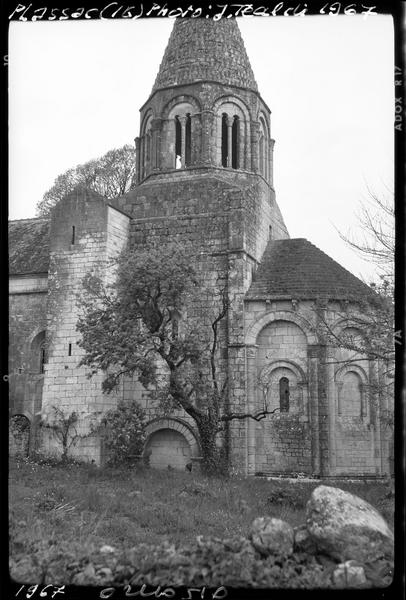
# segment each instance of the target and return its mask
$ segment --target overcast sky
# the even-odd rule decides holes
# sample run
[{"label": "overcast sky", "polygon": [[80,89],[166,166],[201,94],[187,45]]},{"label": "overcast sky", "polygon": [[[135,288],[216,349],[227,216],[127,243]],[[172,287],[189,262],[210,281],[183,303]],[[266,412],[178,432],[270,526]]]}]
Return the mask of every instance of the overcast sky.
[{"label": "overcast sky", "polygon": [[[277,199],[292,237],[305,237],[355,274],[371,278],[371,267],[352,253],[340,239],[335,229],[356,231],[355,214],[360,201],[367,197],[367,185],[380,194],[393,185],[393,139],[394,101],[393,78],[393,27],[391,17],[381,15],[367,18],[355,16],[245,18],[238,21],[261,95],[272,111],[271,122],[272,137],[276,140],[274,152],[274,180]],[[58,175],[71,167],[102,155],[110,149],[132,142],[138,134],[140,108],[150,94],[173,23],[171,19],[50,22],[12,22],[10,26],[9,66],[10,104],[10,219],[35,217],[36,204]]]}]

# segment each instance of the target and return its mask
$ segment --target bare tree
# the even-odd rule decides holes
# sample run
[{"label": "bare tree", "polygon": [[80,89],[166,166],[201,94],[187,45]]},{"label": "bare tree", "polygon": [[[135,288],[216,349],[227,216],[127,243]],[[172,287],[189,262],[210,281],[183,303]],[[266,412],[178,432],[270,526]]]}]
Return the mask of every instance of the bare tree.
[{"label": "bare tree", "polygon": [[378,274],[382,280],[388,280],[393,283],[395,244],[394,226],[395,220],[393,193],[388,188],[385,195],[380,196],[368,187],[368,198],[360,204],[360,209],[357,215],[358,225],[356,233],[352,232],[345,234],[339,232],[341,239],[366,261],[376,266]]},{"label": "bare tree", "polygon": [[[393,428],[394,418],[393,396],[394,398],[395,354],[396,345],[401,343],[401,331],[395,331],[394,306],[394,286],[395,220],[393,194],[388,188],[385,195],[380,196],[368,187],[368,199],[361,204],[358,216],[358,228],[356,232],[350,232],[345,235],[339,232],[342,240],[365,260],[375,266],[379,281],[370,283],[371,295],[358,303],[358,311],[349,308],[336,314],[336,318],[346,324],[339,330],[334,328],[323,310],[315,309],[317,316],[317,332],[328,345],[349,351],[343,362],[348,364],[366,361],[376,361],[380,366],[380,376],[377,381],[370,381],[369,385],[371,397],[384,399],[380,411],[381,426]],[[354,335],[353,331],[358,331],[361,335]]]}]

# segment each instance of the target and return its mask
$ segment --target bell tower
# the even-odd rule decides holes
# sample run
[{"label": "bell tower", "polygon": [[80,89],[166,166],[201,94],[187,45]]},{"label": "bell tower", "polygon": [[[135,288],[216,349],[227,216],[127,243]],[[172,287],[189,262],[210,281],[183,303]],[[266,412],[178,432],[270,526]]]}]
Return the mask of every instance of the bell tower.
[{"label": "bell tower", "polygon": [[236,20],[232,19],[216,21],[200,19],[185,19],[176,21],[149,99],[141,109],[140,134],[136,140],[138,184],[159,173],[207,167],[233,172],[259,174],[272,191],[273,183],[272,167],[274,141],[271,137],[269,108],[261,98]]},{"label": "bell tower", "polygon": [[[227,295],[230,309],[221,334],[218,371],[229,379],[229,403],[234,411],[244,412],[246,408],[246,374],[243,366],[246,362],[244,298],[269,240],[290,237],[275,199],[272,171],[274,142],[271,136],[270,110],[260,95],[236,20],[178,19],[175,23],[150,96],[140,110],[140,133],[136,140],[137,158],[137,186],[118,201],[121,209],[130,216],[130,243],[134,251],[153,245],[165,246],[176,243],[189,247],[198,259],[202,281],[218,296],[220,290]],[[246,426],[243,421],[230,423],[229,450],[233,464],[244,465],[246,460]],[[217,305],[207,306],[207,301],[202,296],[200,309],[206,314],[218,309]],[[187,414],[181,414],[180,418],[188,420]]]}]

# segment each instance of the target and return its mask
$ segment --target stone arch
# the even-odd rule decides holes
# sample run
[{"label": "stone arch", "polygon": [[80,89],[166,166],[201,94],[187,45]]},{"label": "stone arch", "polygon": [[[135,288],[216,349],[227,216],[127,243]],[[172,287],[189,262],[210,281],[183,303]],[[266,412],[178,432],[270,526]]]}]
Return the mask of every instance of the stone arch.
[{"label": "stone arch", "polygon": [[152,158],[152,123],[154,116],[152,110],[148,109],[142,120],[140,131],[139,162],[141,174],[140,175],[141,179],[147,176],[151,172]]},{"label": "stone arch", "polygon": [[[353,366],[357,365],[357,361],[364,361],[368,358],[363,349],[363,342],[365,342],[365,334],[358,324],[353,322],[350,318],[340,318],[332,325],[332,329],[338,340],[342,340],[343,343],[338,342],[336,343],[332,342],[331,351],[332,358],[339,364],[344,364],[344,369],[347,364]],[[349,334],[351,339],[348,340],[350,347],[346,347],[345,342],[345,334]],[[362,380],[364,371],[359,365],[359,374]],[[373,367],[374,361],[368,360],[369,370]],[[336,373],[341,370],[337,367]],[[339,385],[339,380],[336,384]]]},{"label": "stone arch", "polygon": [[368,387],[368,378],[364,369],[356,364],[352,363],[343,366],[337,369],[335,375],[336,403],[337,416],[367,417],[368,412],[367,391]]},{"label": "stone arch", "polygon": [[45,325],[38,325],[38,326],[34,328],[29,336],[28,335],[27,342],[28,348],[30,348],[34,340],[40,333],[45,332],[46,334],[46,328],[43,326]]},{"label": "stone arch", "polygon": [[259,173],[263,176],[265,180],[268,180],[269,174],[269,143],[270,139],[268,123],[265,116],[261,111],[258,122],[259,123],[258,136],[258,167]]},{"label": "stone arch", "polygon": [[359,323],[354,323],[354,319],[359,320],[364,319],[366,324],[368,319],[369,318],[365,318],[365,314],[356,313],[354,312],[348,317],[343,317],[341,316],[332,323],[331,327],[332,331],[338,334],[349,328],[358,330],[361,336],[364,336],[362,329],[360,327]]},{"label": "stone arch", "polygon": [[200,153],[200,136],[196,121],[201,119],[201,111],[199,102],[192,96],[181,95],[174,98],[166,105],[163,111],[161,154],[162,165],[164,169],[184,168],[190,166],[198,160]]},{"label": "stone arch", "polygon": [[256,345],[257,337],[263,328],[275,321],[289,321],[294,323],[302,330],[306,337],[307,343],[313,345],[319,343],[317,337],[308,321],[303,317],[292,311],[273,311],[267,313],[256,320],[248,329],[246,333],[245,340],[246,345]]},{"label": "stone arch", "polygon": [[29,368],[30,372],[40,374],[44,372],[44,366],[47,361],[47,349],[46,330],[41,329],[33,336],[31,336],[29,346]]},{"label": "stone arch", "polygon": [[33,419],[34,421],[34,416],[31,412],[26,410],[20,411],[16,410],[18,411],[10,411],[9,416],[10,419],[17,416],[20,416],[25,417],[32,425]]},{"label": "stone arch", "polygon": [[197,438],[191,427],[186,423],[180,419],[174,418],[157,418],[149,422],[146,428],[146,432],[147,436],[144,448],[144,456],[148,456],[152,468],[166,468],[169,466],[176,469],[184,469],[186,464],[195,458],[199,458],[199,446]]},{"label": "stone arch", "polygon": [[335,373],[335,381],[340,382],[347,371],[353,371],[357,373],[364,384],[368,384],[368,378],[366,373],[364,369],[360,366],[356,364],[349,364],[338,368]]},{"label": "stone arch", "polygon": [[140,129],[141,136],[145,134],[150,127],[151,125],[152,120],[154,119],[154,115],[152,110],[151,108],[146,111],[146,112],[143,117]]},{"label": "stone arch", "polygon": [[225,95],[218,98],[214,103],[212,108],[215,119],[215,141],[213,149],[213,157],[216,165],[230,168],[241,169],[246,169],[248,163],[251,116],[248,107],[238,98],[229,95]]},{"label": "stone arch", "polygon": [[175,104],[169,112],[168,115],[168,120],[172,121],[175,117],[176,116],[183,117],[181,116],[186,116],[188,114],[194,114],[195,108],[190,102],[180,102]]},{"label": "stone arch", "polygon": [[224,112],[222,107],[226,105],[235,105],[235,107],[241,111],[243,118],[247,121],[251,121],[252,117],[251,112],[248,106],[239,98],[235,96],[231,95],[222,95],[217,97],[213,103],[211,109],[216,115],[221,114],[221,112]]},{"label": "stone arch", "polygon": [[270,373],[278,368],[286,368],[292,371],[297,377],[300,381],[307,384],[307,377],[304,370],[296,363],[290,360],[276,360],[266,365],[261,369],[260,376],[266,377]]},{"label": "stone arch", "polygon": [[307,412],[308,402],[308,380],[305,372],[303,368],[293,361],[289,360],[276,360],[266,365],[260,370],[259,377],[259,381],[266,383],[269,387],[270,402],[269,409],[277,408],[279,401],[277,393],[277,389],[280,382],[281,378],[287,378],[291,388],[291,400],[288,412],[302,415]]},{"label": "stone arch", "polygon": [[171,119],[171,113],[173,113],[173,109],[182,104],[188,104],[193,112],[195,114],[201,112],[201,105],[199,101],[195,96],[187,94],[188,95],[180,95],[173,98],[167,102],[164,106],[162,110],[162,118],[167,119]]}]

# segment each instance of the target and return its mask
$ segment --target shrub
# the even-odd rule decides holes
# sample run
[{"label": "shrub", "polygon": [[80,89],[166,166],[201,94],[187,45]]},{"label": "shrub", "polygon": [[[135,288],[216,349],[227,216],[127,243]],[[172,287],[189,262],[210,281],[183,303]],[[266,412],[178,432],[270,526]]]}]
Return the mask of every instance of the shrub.
[{"label": "shrub", "polygon": [[34,497],[34,504],[35,508],[39,511],[46,511],[55,509],[59,505],[64,502],[65,498],[66,492],[64,487],[58,484],[51,484],[44,489],[36,493]]},{"label": "shrub", "polygon": [[135,400],[127,401],[120,400],[116,409],[112,409],[105,414],[101,422],[101,428],[104,426],[103,437],[108,454],[108,463],[112,465],[133,461],[137,457],[142,454],[145,438],[145,412]]},{"label": "shrub", "polygon": [[292,487],[292,489],[286,489],[282,487],[275,487],[268,496],[267,503],[277,505],[289,506],[294,509],[301,509],[305,507],[307,500],[307,496],[302,489],[297,487],[295,483],[295,487]]}]

